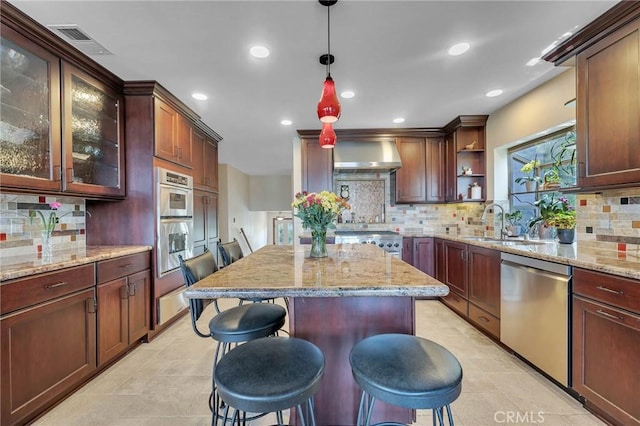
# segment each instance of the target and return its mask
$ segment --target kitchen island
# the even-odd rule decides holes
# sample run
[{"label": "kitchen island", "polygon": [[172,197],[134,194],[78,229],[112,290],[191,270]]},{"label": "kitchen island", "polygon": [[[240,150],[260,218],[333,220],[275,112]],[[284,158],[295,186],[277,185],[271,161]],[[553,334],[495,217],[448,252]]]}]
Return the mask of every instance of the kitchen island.
[{"label": "kitchen island", "polygon": [[[356,343],[368,336],[383,333],[400,333],[415,334],[414,297],[440,297],[448,294],[448,286],[372,245],[337,245],[328,246],[329,256],[321,259],[309,259],[309,247],[295,246],[267,246],[198,282],[184,292],[188,298],[270,298],[289,297],[289,328],[291,335],[311,341],[323,351],[326,361],[325,375],[315,401],[316,420],[318,425],[344,425],[355,424],[360,391],[352,377],[349,361],[349,352]],[[406,423],[413,422],[414,413],[410,410],[378,403],[373,421],[385,420]]]}]

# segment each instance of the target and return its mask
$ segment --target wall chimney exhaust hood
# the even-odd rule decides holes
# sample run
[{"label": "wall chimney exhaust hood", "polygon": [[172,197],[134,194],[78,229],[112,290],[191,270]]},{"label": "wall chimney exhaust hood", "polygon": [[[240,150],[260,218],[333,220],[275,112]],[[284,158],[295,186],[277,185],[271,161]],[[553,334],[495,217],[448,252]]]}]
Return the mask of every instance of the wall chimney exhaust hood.
[{"label": "wall chimney exhaust hood", "polygon": [[338,140],[334,149],[334,171],[339,173],[368,172],[376,173],[393,171],[401,167],[401,159],[394,140],[364,141],[350,141]]}]

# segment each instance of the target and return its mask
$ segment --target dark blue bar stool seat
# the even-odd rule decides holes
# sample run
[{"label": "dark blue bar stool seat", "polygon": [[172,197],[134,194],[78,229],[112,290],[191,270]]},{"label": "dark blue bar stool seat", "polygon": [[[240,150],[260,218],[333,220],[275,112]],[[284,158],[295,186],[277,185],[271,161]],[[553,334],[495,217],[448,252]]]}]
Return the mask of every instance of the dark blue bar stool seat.
[{"label": "dark blue bar stool seat", "polygon": [[442,346],[429,340],[410,335],[400,334],[382,334],[369,337],[356,344],[349,355],[354,379],[363,390],[358,417],[358,426],[363,420],[365,425],[369,425],[374,403],[378,399],[393,405],[414,409],[434,409],[434,425],[436,416],[443,425],[443,408],[447,409],[450,425],[454,424],[449,405],[458,398],[462,389],[462,368],[455,356]]},{"label": "dark blue bar stool seat", "polygon": [[[226,407],[223,424],[228,420],[237,421],[238,412],[264,413],[275,412],[278,417],[278,424],[282,424],[282,411],[296,406],[302,424],[316,424],[313,412],[313,397],[319,388],[325,367],[325,359],[320,349],[308,341],[296,338],[272,337],[253,340],[237,347],[220,359],[214,373],[217,390]],[[230,408],[234,409],[232,413],[228,413]]]}]

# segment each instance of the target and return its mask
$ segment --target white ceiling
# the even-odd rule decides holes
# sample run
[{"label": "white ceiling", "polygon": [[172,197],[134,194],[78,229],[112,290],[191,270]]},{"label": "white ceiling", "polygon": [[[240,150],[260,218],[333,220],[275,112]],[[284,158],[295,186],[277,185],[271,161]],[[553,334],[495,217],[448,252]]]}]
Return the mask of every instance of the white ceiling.
[{"label": "white ceiling", "polygon": [[[220,160],[250,175],[282,175],[292,173],[292,145],[297,129],[320,129],[316,108],[326,71],[317,58],[327,50],[327,8],[314,1],[38,1],[14,0],[10,2],[42,24],[76,24],[114,54],[91,57],[124,80],[156,80],[203,117],[203,121],[224,138],[219,149]],[[331,53],[337,57],[330,70],[339,91],[354,90],[356,97],[342,100],[342,116],[334,128],[441,127],[459,114],[490,114],[564,70],[544,62],[530,68],[524,64],[565,33],[584,26],[616,3],[612,1],[369,1],[341,0],[331,8]],[[272,55],[260,61],[248,55],[249,46],[259,43],[269,46]],[[448,47],[462,40],[472,44],[468,53],[453,58],[447,54]],[[505,90],[502,96],[487,99],[484,94],[495,87]],[[208,101],[196,101],[190,97],[194,90],[208,94]],[[407,120],[398,126],[391,121],[400,116]],[[293,120],[293,126],[281,126],[281,119]]]}]

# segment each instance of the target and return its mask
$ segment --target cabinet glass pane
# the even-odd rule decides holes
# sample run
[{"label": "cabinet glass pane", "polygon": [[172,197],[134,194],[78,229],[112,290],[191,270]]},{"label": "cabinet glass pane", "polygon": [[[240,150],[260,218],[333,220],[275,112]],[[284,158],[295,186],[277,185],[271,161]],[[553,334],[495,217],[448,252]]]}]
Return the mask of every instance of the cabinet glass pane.
[{"label": "cabinet glass pane", "polygon": [[14,44],[5,38],[1,38],[0,101],[0,171],[3,173],[49,179],[51,175],[50,142],[50,110],[49,63]]},{"label": "cabinet glass pane", "polygon": [[73,182],[91,184],[112,187],[117,187],[119,182],[119,174],[118,113],[118,100],[108,95],[94,86],[75,76],[72,76],[72,116],[71,120],[72,136]]}]

